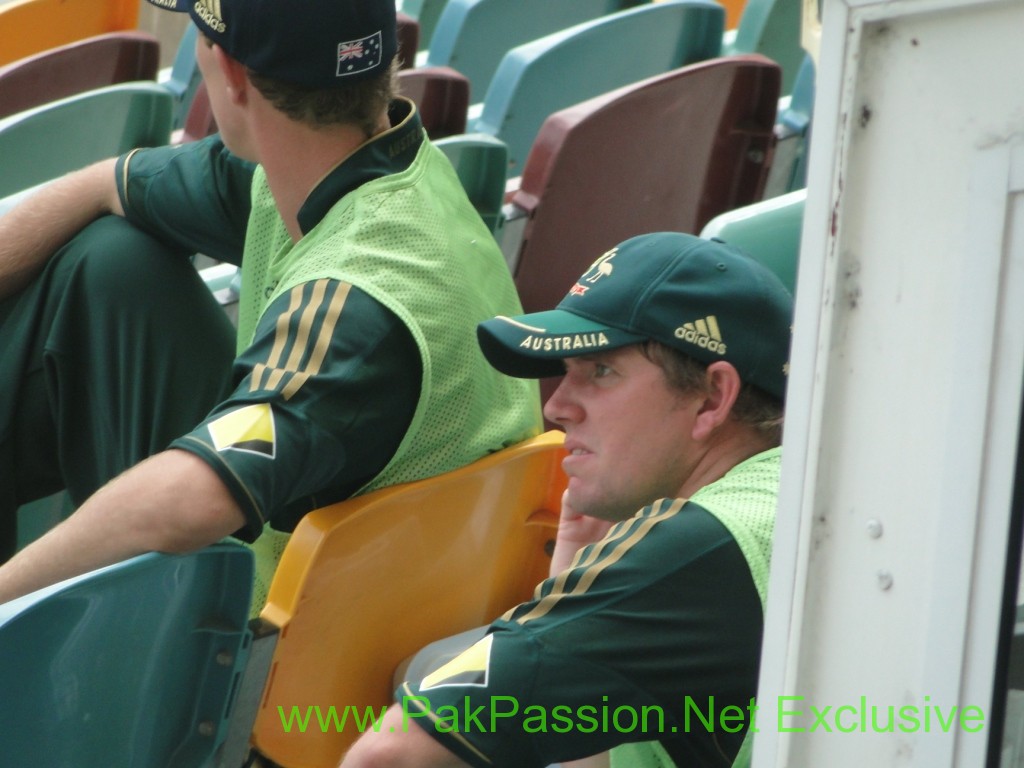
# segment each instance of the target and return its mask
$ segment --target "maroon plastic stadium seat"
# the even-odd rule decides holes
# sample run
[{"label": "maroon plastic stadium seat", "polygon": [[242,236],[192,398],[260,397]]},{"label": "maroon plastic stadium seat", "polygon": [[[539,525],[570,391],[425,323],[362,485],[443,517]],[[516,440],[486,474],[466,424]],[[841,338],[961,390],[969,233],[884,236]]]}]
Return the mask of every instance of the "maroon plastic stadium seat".
[{"label": "maroon plastic stadium seat", "polygon": [[159,43],[156,37],[146,32],[134,30],[102,34],[50,49],[12,62],[0,68],[0,117],[4,117],[45,103],[100,87],[138,80],[156,80],[159,64]]},{"label": "maroon plastic stadium seat", "polygon": [[506,235],[514,237],[511,225],[516,215],[526,216],[519,242],[505,243],[524,308],[528,312],[552,308],[594,258],[628,237],[652,231],[698,232],[714,215],[760,199],[770,165],[780,78],[780,67],[761,55],[742,55],[698,63],[621,88],[553,114],[545,121],[528,157],[519,188],[512,193]]},{"label": "maroon plastic stadium seat", "polygon": [[413,69],[399,70],[399,91],[417,104],[423,124],[432,140],[463,133],[466,125],[470,94],[470,84],[468,78],[453,69],[446,67],[421,67]]},{"label": "maroon plastic stadium seat", "polygon": [[417,20],[406,14],[399,12],[396,17],[397,23],[398,56],[400,69],[414,68],[416,55],[419,43],[420,27]]}]

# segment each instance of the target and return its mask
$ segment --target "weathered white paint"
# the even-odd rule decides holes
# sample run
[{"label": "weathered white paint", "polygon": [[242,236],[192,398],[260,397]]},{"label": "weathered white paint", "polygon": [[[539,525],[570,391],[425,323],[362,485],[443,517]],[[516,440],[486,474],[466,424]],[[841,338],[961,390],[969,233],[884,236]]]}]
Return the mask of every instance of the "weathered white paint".
[{"label": "weathered white paint", "polygon": [[[901,766],[978,768],[984,764],[988,733],[944,732],[935,722],[912,733],[780,733],[775,715],[780,696],[805,696],[805,707],[858,705],[862,696],[879,707],[978,705],[988,714],[1024,364],[1024,86],[1024,3],[1019,0],[825,0],[792,360],[780,512],[766,627],[754,766]],[[811,728],[811,717],[787,723]]]}]

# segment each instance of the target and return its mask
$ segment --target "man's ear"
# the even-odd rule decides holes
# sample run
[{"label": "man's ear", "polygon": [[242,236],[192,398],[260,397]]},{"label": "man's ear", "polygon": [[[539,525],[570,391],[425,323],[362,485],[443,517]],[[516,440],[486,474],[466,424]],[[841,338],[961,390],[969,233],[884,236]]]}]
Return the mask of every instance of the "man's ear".
[{"label": "man's ear", "polygon": [[230,56],[218,44],[213,44],[212,49],[216,63],[224,78],[225,84],[230,98],[233,103],[240,104],[246,103],[249,81],[245,66]]},{"label": "man's ear", "polygon": [[703,401],[699,407],[694,422],[692,435],[695,440],[706,439],[728,419],[742,386],[742,382],[736,369],[729,362],[717,361],[707,367],[705,380],[706,388]]}]

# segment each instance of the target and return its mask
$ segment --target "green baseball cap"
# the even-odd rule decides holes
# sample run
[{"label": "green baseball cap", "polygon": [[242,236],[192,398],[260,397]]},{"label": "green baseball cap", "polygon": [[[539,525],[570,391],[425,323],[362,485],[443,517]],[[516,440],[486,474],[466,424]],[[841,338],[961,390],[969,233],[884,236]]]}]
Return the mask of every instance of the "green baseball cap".
[{"label": "green baseball cap", "polygon": [[499,371],[519,378],[537,378],[564,374],[562,359],[605,351],[653,339],[706,364],[722,359],[736,367],[741,379],[781,399],[785,394],[794,300],[777,276],[748,254],[725,243],[680,233],[661,232],[632,237],[599,257],[578,280],[555,309],[513,317],[499,316],[478,325],[478,339],[485,357]]}]

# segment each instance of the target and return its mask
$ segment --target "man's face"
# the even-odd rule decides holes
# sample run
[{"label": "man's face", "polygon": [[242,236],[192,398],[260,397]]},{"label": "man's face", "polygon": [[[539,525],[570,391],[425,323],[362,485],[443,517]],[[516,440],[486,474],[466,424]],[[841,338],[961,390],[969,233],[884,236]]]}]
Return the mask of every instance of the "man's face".
[{"label": "man's face", "polygon": [[628,518],[643,507],[662,497],[675,498],[698,461],[698,448],[690,434],[701,399],[670,388],[660,367],[646,358],[635,345],[599,354],[566,359],[566,376],[544,406],[545,417],[565,428],[568,455],[563,465],[569,478],[568,503],[577,512],[615,521]]}]

